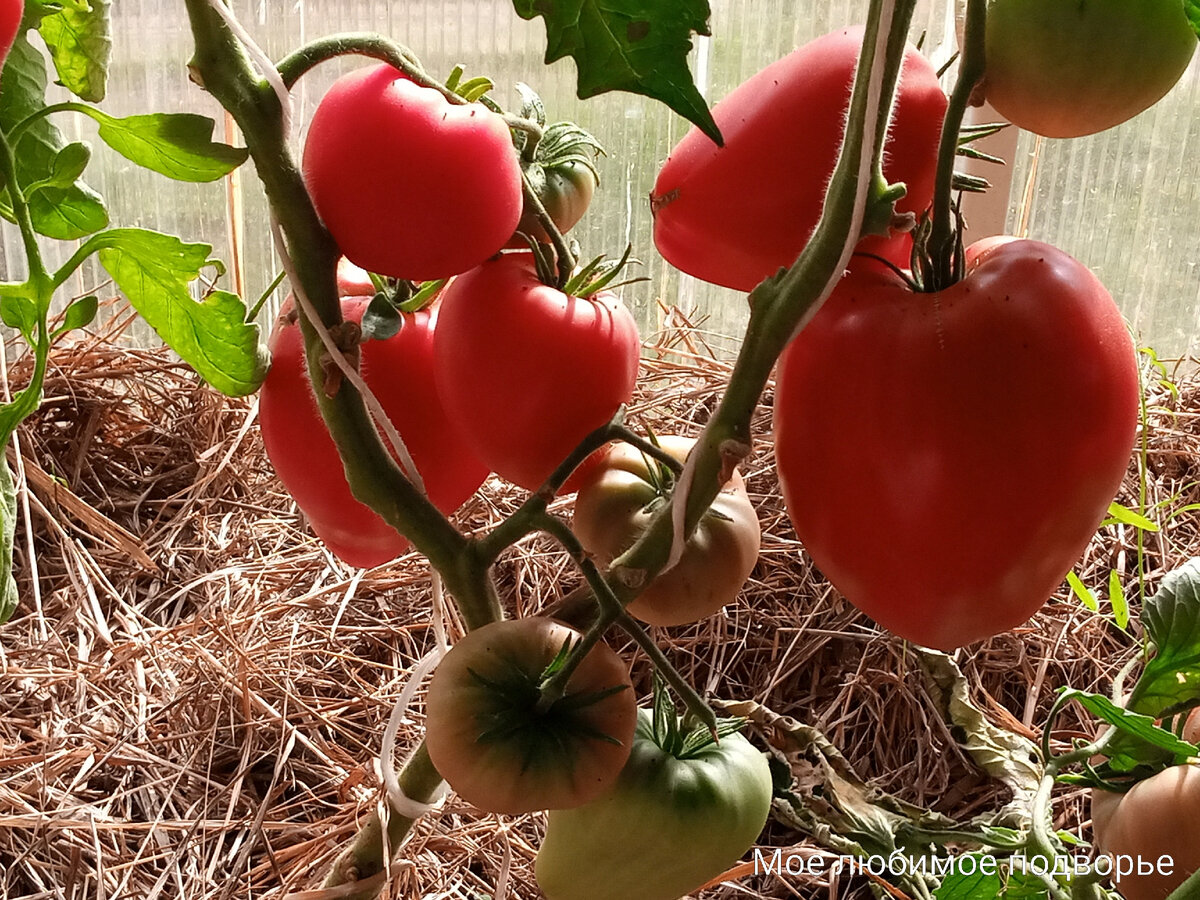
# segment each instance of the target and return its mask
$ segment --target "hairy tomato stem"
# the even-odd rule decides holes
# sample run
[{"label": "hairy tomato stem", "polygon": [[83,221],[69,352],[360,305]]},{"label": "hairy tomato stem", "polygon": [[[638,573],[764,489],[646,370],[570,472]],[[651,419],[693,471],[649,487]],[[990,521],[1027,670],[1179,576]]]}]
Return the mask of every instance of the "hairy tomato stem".
[{"label": "hairy tomato stem", "polygon": [[952,198],[954,172],[961,126],[973,92],[984,76],[985,66],[985,21],[987,0],[967,0],[964,35],[957,80],[949,100],[940,138],[927,258],[922,260],[923,272],[922,283],[924,290],[934,292],[946,289],[962,276],[958,266],[959,240]]}]

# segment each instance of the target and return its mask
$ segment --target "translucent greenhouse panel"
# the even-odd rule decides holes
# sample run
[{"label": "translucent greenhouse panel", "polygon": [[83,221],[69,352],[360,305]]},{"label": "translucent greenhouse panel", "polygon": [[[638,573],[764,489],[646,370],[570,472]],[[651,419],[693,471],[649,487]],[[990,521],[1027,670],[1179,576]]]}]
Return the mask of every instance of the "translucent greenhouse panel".
[{"label": "translucent greenhouse panel", "polygon": [[[233,0],[234,10],[253,36],[275,60],[312,38],[343,31],[377,30],[411,47],[431,73],[444,77],[456,63],[494,79],[496,100],[510,109],[518,104],[515,82],[528,82],[542,94],[550,121],[572,119],[592,131],[612,153],[599,161],[602,183],[591,212],[574,232],[584,256],[620,254],[628,244],[641,264],[632,273],[650,280],[620,289],[648,335],[661,324],[663,309],[677,305],[730,348],[748,316],[744,295],[697,281],[664,264],[653,247],[648,196],[661,163],[690,125],[662,105],[637,95],[611,93],[581,102],[575,96],[575,65],[569,59],[544,67],[544,24],[519,20],[506,0]],[[1093,267],[1113,292],[1143,337],[1165,355],[1186,353],[1200,324],[1200,252],[1200,192],[1183,150],[1200,138],[1196,109],[1200,78],[1195,65],[1178,88],[1154,110],[1108,133],[1074,141],[1042,141],[1023,133],[1012,162],[1010,191],[1003,171],[973,167],[997,183],[996,199],[1009,198],[1009,226],[1055,243]],[[154,228],[206,243],[231,267],[219,286],[242,291],[251,302],[266,289],[280,268],[270,240],[266,205],[251,164],[227,181],[206,185],[179,184],[131,165],[99,143],[90,119],[62,114],[56,120],[68,138],[89,140],[97,157],[87,176],[107,199],[113,223]],[[218,121],[218,134],[239,142],[222,110],[186,76],[192,43],[182,0],[122,0],[114,5],[114,58],[106,110],[118,114],[185,110],[205,113]],[[864,20],[867,0],[712,0],[712,38],[698,38],[691,62],[702,93],[713,103],[758,70],[820,34]],[[955,51],[950,2],[922,0],[911,33],[924,36],[924,52],[940,67]],[[329,83],[363,61],[351,58],[323,65],[304,77],[295,89],[295,144],[298,155],[307,121]],[[0,269],[12,278],[23,269],[19,237],[13,228],[3,228]],[[72,291],[95,290],[104,273],[91,269],[69,286]],[[72,248],[51,247],[50,260],[62,260]]]},{"label": "translucent greenhouse panel", "polygon": [[1200,56],[1169,95],[1151,109],[1120,126],[1093,136],[1071,140],[1044,139],[1022,132],[1013,164],[1010,216],[1011,230],[1058,245],[1090,267],[1113,294],[1141,343],[1151,345],[1163,358],[1176,358],[1196,353],[1200,341],[1200,192],[1195,149],[1200,143]]}]

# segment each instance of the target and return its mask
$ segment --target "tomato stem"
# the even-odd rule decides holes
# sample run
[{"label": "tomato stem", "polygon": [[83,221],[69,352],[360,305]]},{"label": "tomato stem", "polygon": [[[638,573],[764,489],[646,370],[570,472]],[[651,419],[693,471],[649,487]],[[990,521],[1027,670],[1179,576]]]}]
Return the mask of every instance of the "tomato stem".
[{"label": "tomato stem", "polygon": [[302,76],[321,63],[346,55],[361,55],[388,63],[402,72],[415,83],[439,91],[449,103],[466,104],[467,100],[430,75],[421,65],[416,55],[408,48],[380,34],[371,32],[350,32],[327,36],[314,40],[284,57],[276,67],[284,84],[291,89]]},{"label": "tomato stem", "polygon": [[987,0],[967,0],[963,45],[959,59],[959,70],[955,86],[950,96],[942,128],[928,242],[926,252],[921,254],[922,286],[925,291],[935,292],[946,289],[961,277],[961,238],[953,203],[954,169],[958,154],[960,129],[971,97],[985,73],[985,21]]},{"label": "tomato stem", "polygon": [[[340,251],[317,215],[287,141],[280,98],[255,70],[246,50],[208,0],[186,0],[196,50],[189,67],[197,79],[229,111],[241,129],[273,213],[286,237],[301,288],[327,330],[342,321],[335,272]],[[502,617],[494,586],[469,553],[469,542],[404,475],[382,443],[359,394],[347,384],[332,397],[316,392],[321,413],[339,450],[352,493],[413,542],[443,574],[469,629]],[[397,45],[378,36],[369,41],[358,35],[311,44],[306,59],[327,58],[322,47],[371,46],[401,57],[411,69],[414,64]],[[309,373],[314,383],[320,383],[322,346],[313,323],[303,314],[299,319],[304,334]],[[304,67],[296,61],[293,73]]]},{"label": "tomato stem", "polygon": [[555,284],[551,285],[561,290],[569,281],[577,263],[563,235],[549,214],[529,179],[528,175],[523,169],[522,176],[523,201],[527,209],[533,211],[539,223],[550,238],[554,248],[558,274]]},{"label": "tomato stem", "polygon": [[715,736],[718,726],[717,716],[689,682],[674,667],[643,627],[630,616],[596,565],[567,524],[557,517],[547,514],[541,518],[542,530],[554,537],[563,546],[579,568],[593,591],[600,608],[599,613],[577,645],[573,646],[563,666],[542,684],[538,709],[544,711],[560,699],[572,674],[595,644],[599,642],[612,624],[618,624],[647,655],[655,669],[676,692],[694,717]]}]

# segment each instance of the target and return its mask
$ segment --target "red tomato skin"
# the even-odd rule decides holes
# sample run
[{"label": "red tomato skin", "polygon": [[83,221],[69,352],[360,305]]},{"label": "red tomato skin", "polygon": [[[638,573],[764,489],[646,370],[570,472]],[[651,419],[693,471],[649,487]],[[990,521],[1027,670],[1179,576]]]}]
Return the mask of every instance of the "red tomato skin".
[{"label": "red tomato skin", "polygon": [[[313,531],[338,558],[353,566],[372,567],[392,560],[405,551],[410,544],[370,508],[353,498],[335,445],[321,417],[307,375],[300,326],[281,317],[271,335],[272,366],[261,390],[259,417],[266,452],[279,477],[309,521]],[[433,384],[433,340],[438,312],[429,309],[403,316],[400,332],[386,340],[371,340],[362,345],[360,371],[399,432],[423,478],[432,503],[448,515],[473,494],[487,477],[487,469],[467,448],[445,414]],[[370,298],[343,298],[343,314],[347,320],[360,321]]]},{"label": "red tomato skin", "polygon": [[[726,141],[721,149],[695,127],[677,144],[660,171],[650,199],[654,208],[654,241],[660,253],[675,267],[702,280],[747,292],[780,268],[793,264],[817,224],[840,145],[863,28],[856,27],[837,30],[805,45],[757,73],[716,104],[712,113]],[[909,193],[897,205],[898,212],[921,212],[931,203],[935,176],[936,151],[947,102],[932,65],[911,46],[906,53],[883,169],[888,181],[905,181]],[[872,235],[861,242],[858,250],[882,255],[901,267],[908,267],[912,240],[904,234],[887,238]]]},{"label": "red tomato skin", "polygon": [[2,69],[18,33],[24,10],[24,0],[0,0],[0,69]]},{"label": "red tomato skin", "polygon": [[621,405],[631,398],[638,369],[640,342],[634,318],[615,295],[603,291],[587,299],[571,297],[538,281],[531,252],[500,255],[454,280],[443,292],[435,348],[437,384],[449,415],[482,461],[496,474],[528,490],[536,490],[587,434],[606,423]]},{"label": "red tomato skin", "polygon": [[785,503],[798,535],[818,567],[854,605],[898,636],[948,651],[1014,628],[1040,609],[1084,550],[1125,475],[1138,421],[1139,388],[1136,354],[1126,325],[1107,291],[1085,267],[1062,252],[1035,241],[1014,241],[991,248],[962,282],[938,294],[913,294],[896,275],[875,269],[849,272],[821,310],[782,355],[774,411],[778,467]]},{"label": "red tomato skin", "polygon": [[434,280],[464,272],[498,251],[513,234],[523,209],[520,163],[504,120],[479,104],[451,105],[435,90],[416,85],[388,64],[356,70],[336,81],[321,101],[310,123],[303,153],[303,173],[316,210],[348,259],[371,272],[417,281]]},{"label": "red tomato skin", "polygon": [[1092,823],[1097,850],[1117,857],[1136,858],[1155,863],[1163,856],[1171,860],[1171,873],[1166,874],[1157,869],[1149,873],[1137,870],[1114,879],[1116,890],[1127,900],[1164,900],[1192,874],[1200,868],[1200,843],[1196,812],[1200,804],[1200,765],[1190,764],[1170,767],[1134,785],[1123,795],[1096,789],[1091,790]]}]

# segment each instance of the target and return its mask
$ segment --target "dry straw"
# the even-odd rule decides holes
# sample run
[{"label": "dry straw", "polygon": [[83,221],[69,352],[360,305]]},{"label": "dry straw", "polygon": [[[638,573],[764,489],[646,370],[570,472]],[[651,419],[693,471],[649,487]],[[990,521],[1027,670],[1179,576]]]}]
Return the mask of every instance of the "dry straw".
[{"label": "dry straw", "polygon": [[[0,631],[0,898],[319,898],[322,871],[379,796],[375,758],[390,710],[410,669],[432,647],[428,572],[416,554],[364,574],[341,566],[314,540],[264,460],[252,401],[218,397],[166,352],[121,348],[119,316],[107,330],[55,352],[42,410],[21,429],[19,459],[29,505],[18,532],[17,563],[22,602],[18,617]],[[1003,803],[1004,793],[970,766],[930,702],[912,656],[843,601],[806,561],[782,509],[770,450],[769,389],[757,422],[758,443],[744,473],[764,529],[762,558],[740,602],[700,625],[656,633],[672,660],[699,688],[725,699],[751,699],[821,729],[877,787],[958,817]],[[1060,684],[1102,690],[1140,644],[1136,623],[1126,633],[1064,594],[1026,626],[960,655],[975,700],[996,723],[1033,734]],[[537,898],[531,870],[543,819],[483,816],[452,798],[418,825],[389,884],[391,898],[489,897]],[[1179,400],[1156,388],[1149,437],[1148,499],[1165,528],[1147,538],[1147,584],[1200,549],[1194,515],[1182,509],[1197,499],[1200,385],[1184,379]],[[678,311],[663,310],[665,328],[651,343],[630,421],[666,433],[694,434],[713,408],[730,366]],[[498,564],[498,580],[510,613],[534,613],[580,582],[566,558],[537,537],[510,551]],[[1135,592],[1133,530],[1114,525],[1090,546],[1080,573],[1088,585],[1105,585],[1114,566]],[[752,877],[699,894],[704,898],[830,896],[815,882]],[[464,528],[483,530],[515,507],[522,495],[494,481],[459,513]],[[1086,804],[1068,790],[1055,803],[1056,825],[1074,829],[1086,824]],[[423,711],[420,697],[400,731],[400,749],[419,738]],[[803,843],[796,833],[773,823],[763,840],[788,847]],[[1087,732],[1090,724],[1067,713],[1061,720],[1060,742]],[[1132,465],[1121,502],[1137,504],[1137,469]],[[634,681],[646,693],[650,671],[637,658]],[[865,895],[863,885],[844,884],[837,896]],[[24,383],[19,362],[9,380]]]}]

